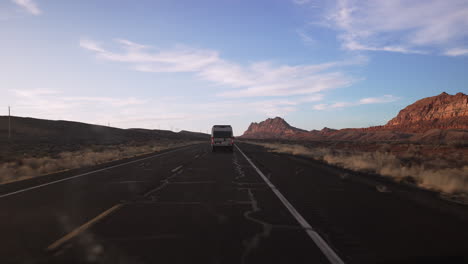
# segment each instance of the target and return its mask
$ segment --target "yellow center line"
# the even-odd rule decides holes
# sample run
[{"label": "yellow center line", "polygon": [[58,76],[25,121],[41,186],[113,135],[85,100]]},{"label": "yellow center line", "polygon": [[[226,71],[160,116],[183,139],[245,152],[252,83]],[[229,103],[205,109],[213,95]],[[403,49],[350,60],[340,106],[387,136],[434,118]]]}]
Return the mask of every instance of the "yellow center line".
[{"label": "yellow center line", "polygon": [[74,230],[58,240],[53,243],[46,248],[46,251],[53,251],[55,250],[70,240],[86,230],[99,221],[113,212],[117,210],[122,207],[122,204],[117,204],[103,212],[97,216]]},{"label": "yellow center line", "polygon": [[171,170],[171,172],[175,172],[182,168],[184,166],[180,165],[182,166],[179,166]]}]

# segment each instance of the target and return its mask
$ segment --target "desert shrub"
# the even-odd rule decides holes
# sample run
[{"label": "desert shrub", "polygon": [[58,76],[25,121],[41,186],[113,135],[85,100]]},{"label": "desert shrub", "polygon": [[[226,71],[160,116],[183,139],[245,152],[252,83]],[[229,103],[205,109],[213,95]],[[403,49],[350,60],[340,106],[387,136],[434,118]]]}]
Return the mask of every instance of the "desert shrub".
[{"label": "desert shrub", "polygon": [[56,172],[64,170],[96,165],[110,161],[122,159],[175,147],[196,143],[195,141],[164,142],[158,141],[149,143],[138,146],[128,144],[99,146],[93,146],[74,151],[64,151],[52,156],[40,157],[26,157],[13,161],[0,163],[0,183],[4,183]]},{"label": "desert shrub", "polygon": [[384,176],[391,177],[398,181],[416,184],[421,187],[448,193],[468,192],[468,165],[464,164],[460,166],[460,162],[456,163],[456,157],[460,155],[457,152],[447,156],[424,156],[421,145],[408,145],[406,153],[399,157],[389,151],[387,146],[381,151],[363,152],[322,147],[318,148],[311,148],[296,144],[287,144],[267,143],[249,142],[268,148],[270,151],[275,152],[306,156],[314,159],[323,161],[329,164],[356,171],[375,173]]}]

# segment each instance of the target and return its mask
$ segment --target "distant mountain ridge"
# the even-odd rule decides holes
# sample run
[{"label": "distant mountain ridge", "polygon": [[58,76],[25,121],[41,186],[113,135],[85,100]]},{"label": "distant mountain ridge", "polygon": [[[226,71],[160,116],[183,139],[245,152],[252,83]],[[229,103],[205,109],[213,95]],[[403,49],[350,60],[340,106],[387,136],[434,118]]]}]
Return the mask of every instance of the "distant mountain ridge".
[{"label": "distant mountain ridge", "polygon": [[421,99],[401,110],[397,116],[389,121],[386,125],[366,128],[350,128],[337,130],[325,127],[321,130],[306,131],[289,125],[286,121],[279,117],[271,118],[259,123],[252,123],[241,137],[242,138],[275,139],[308,140],[336,140],[369,141],[408,140],[414,141],[449,140],[468,140],[468,96],[462,93],[458,93],[455,95],[450,95],[444,92],[436,96]]}]

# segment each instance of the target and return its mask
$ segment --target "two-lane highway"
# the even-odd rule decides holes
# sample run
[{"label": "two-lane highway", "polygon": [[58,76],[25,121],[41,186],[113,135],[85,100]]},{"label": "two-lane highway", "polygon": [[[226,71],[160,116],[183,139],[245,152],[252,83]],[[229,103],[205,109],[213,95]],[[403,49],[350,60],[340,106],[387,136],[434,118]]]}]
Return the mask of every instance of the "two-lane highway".
[{"label": "two-lane highway", "polygon": [[48,182],[34,185],[18,185],[17,189],[6,188],[8,192],[0,192],[0,258],[1,262],[58,263],[270,263],[406,263],[437,261],[463,262],[468,255],[468,214],[465,207],[441,200],[433,193],[399,185],[380,179],[354,174],[316,162],[287,155],[273,154],[258,146],[240,143],[234,153],[226,152],[212,153],[208,144],[199,144],[100,168],[95,171],[65,174]]}]

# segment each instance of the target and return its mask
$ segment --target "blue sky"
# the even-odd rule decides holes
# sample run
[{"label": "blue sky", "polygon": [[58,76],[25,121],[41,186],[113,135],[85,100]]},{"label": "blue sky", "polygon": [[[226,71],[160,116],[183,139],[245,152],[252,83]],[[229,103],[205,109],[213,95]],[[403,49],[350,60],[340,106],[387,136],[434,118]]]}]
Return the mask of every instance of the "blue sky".
[{"label": "blue sky", "polygon": [[232,124],[236,135],[241,135],[251,122],[277,116],[283,117],[292,125],[306,129],[361,127],[384,124],[405,106],[421,98],[447,92],[451,94],[468,91],[468,0],[407,0],[383,1],[351,0],[313,1],[301,0],[236,1],[112,0],[91,1],[27,0],[5,0],[0,3],[0,27],[2,38],[0,45],[0,87],[2,94],[0,105],[6,113],[9,104],[14,115],[51,119],[65,119],[125,128],[136,127],[179,130],[208,131],[213,124]]}]

